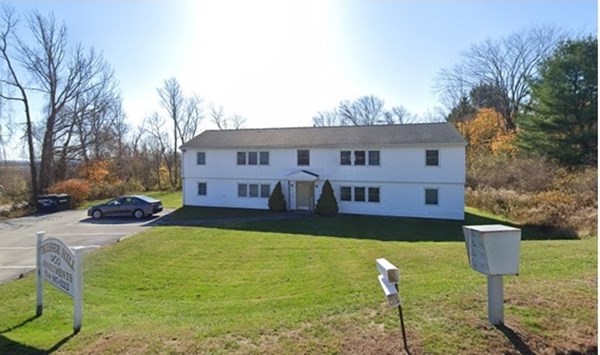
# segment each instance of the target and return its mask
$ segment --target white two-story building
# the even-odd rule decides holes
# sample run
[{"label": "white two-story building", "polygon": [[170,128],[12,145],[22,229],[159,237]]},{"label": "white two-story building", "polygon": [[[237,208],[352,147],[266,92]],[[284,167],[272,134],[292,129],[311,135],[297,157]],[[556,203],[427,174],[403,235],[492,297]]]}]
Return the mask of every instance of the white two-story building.
[{"label": "white two-story building", "polygon": [[454,219],[464,219],[465,153],[466,142],[450,123],[428,124],[324,127],[222,130],[207,130],[182,145],[183,204],[189,206],[200,206],[268,209],[268,199],[275,185],[280,181],[289,210],[313,210],[321,193],[323,183],[328,179],[332,184],[340,213]]}]

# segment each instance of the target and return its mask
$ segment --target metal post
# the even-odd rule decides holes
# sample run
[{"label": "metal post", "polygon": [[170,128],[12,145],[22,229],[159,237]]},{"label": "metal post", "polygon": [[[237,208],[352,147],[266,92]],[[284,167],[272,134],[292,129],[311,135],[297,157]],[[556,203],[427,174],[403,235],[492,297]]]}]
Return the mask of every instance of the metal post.
[{"label": "metal post", "polygon": [[[406,352],[410,355],[410,352],[408,348],[407,340],[404,323],[403,318],[402,307],[400,302],[398,306],[398,311],[401,325],[401,329],[403,338],[404,347]],[[396,291],[399,293],[398,285],[396,283],[395,285]]]},{"label": "metal post", "polygon": [[41,316],[43,312],[43,279],[41,273],[41,246],[43,237],[45,234],[44,230],[36,233],[37,238],[36,251],[36,316]]},{"label": "metal post", "polygon": [[487,277],[488,295],[488,318],[491,324],[495,325],[499,325],[504,323],[503,301],[503,275],[490,275]]},{"label": "metal post", "polygon": [[83,288],[83,258],[84,248],[76,248],[75,251],[75,280],[74,285],[75,289],[74,296],[74,322],[73,324],[74,334],[76,334],[80,331],[82,324]]}]

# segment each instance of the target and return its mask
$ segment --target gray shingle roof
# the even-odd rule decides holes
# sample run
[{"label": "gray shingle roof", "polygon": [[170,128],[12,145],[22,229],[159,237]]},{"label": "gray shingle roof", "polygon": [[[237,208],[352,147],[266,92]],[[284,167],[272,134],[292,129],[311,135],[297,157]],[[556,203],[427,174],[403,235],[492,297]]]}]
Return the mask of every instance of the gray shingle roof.
[{"label": "gray shingle roof", "polygon": [[452,145],[465,146],[466,142],[454,127],[448,123],[431,123],[427,124],[385,125],[367,126],[311,127],[224,130],[206,130],[181,146],[181,148],[222,149],[282,148],[327,148],[364,146],[435,145]]}]

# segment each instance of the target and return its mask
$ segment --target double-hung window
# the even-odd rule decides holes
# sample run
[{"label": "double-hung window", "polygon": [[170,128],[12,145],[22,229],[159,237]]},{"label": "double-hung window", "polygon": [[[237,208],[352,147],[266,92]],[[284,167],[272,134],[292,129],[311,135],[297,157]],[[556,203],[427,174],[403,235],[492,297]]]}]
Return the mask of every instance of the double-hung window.
[{"label": "double-hung window", "polygon": [[354,161],[354,165],[361,165],[361,166],[365,165],[366,161],[366,158],[365,151],[354,151],[354,155],[355,157]]},{"label": "double-hung window", "polygon": [[205,182],[199,182],[198,185],[198,195],[201,196],[206,196],[207,194],[207,183]]},{"label": "double-hung window", "polygon": [[308,150],[297,150],[297,165],[300,166],[306,166],[310,165],[310,151]]},{"label": "double-hung window", "polygon": [[340,164],[343,165],[350,165],[352,164],[351,157],[352,152],[350,151],[341,151],[340,154]]},{"label": "double-hung window", "polygon": [[438,205],[439,203],[439,195],[438,197],[439,192],[438,189],[425,189],[425,204],[428,205]]},{"label": "double-hung window", "polygon": [[246,152],[237,152],[237,165],[246,165]]},{"label": "double-hung window", "polygon": [[259,164],[262,165],[269,165],[269,152],[260,152],[259,155]]},{"label": "double-hung window", "polygon": [[426,150],[426,166],[439,166],[439,150]]},{"label": "double-hung window", "polygon": [[343,201],[352,201],[352,188],[348,186],[342,186],[341,189],[340,194],[342,202]]},{"label": "double-hung window", "polygon": [[380,164],[380,152],[378,151],[368,151],[368,165],[371,166],[379,166]]},{"label": "double-hung window", "polygon": [[204,152],[197,152],[197,165],[205,165],[206,163],[206,153]]}]

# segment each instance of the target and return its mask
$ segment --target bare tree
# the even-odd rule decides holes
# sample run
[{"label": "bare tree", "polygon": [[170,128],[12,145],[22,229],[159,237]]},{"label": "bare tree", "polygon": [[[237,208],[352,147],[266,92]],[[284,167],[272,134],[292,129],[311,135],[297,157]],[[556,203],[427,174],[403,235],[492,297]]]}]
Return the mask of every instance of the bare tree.
[{"label": "bare tree", "polygon": [[164,81],[163,87],[157,90],[161,100],[162,107],[166,110],[173,125],[173,140],[172,153],[173,165],[169,175],[172,177],[171,183],[174,188],[178,187],[178,177],[177,173],[178,167],[178,157],[177,148],[182,129],[180,126],[180,119],[183,113],[185,100],[181,87],[176,78],[172,77]]},{"label": "bare tree", "polygon": [[316,127],[352,125],[360,126],[365,125],[394,124],[402,124],[413,123],[417,121],[417,116],[411,113],[402,106],[395,106],[388,110],[384,108],[385,104],[384,101],[373,95],[359,97],[353,101],[345,100],[340,102],[337,109],[326,111],[319,111],[313,118],[313,125]]},{"label": "bare tree", "polygon": [[564,33],[556,27],[548,26],[538,26],[517,32],[498,40],[489,39],[473,45],[466,51],[461,54],[463,61],[452,67],[441,70],[436,79],[435,88],[446,107],[449,111],[456,106],[463,97],[468,97],[473,88],[483,85],[494,88],[499,96],[495,101],[497,108],[504,119],[504,128],[513,131],[516,127],[516,117],[529,99],[530,91],[529,81],[537,74],[537,65],[552,52],[559,41],[564,38]]},{"label": "bare tree", "polygon": [[233,113],[227,120],[227,122],[231,123],[231,125],[235,130],[242,128],[246,121],[246,118],[239,114]]},{"label": "bare tree", "polygon": [[383,117],[386,124],[403,124],[414,123],[417,119],[417,117],[411,113],[405,108],[402,106],[395,106],[388,110],[384,111]]},{"label": "bare tree", "polygon": [[202,106],[203,100],[199,96],[195,95],[191,95],[185,99],[185,111],[182,119],[180,135],[181,140],[181,144],[183,144],[187,141],[193,138],[196,134],[198,130],[200,122],[204,119],[204,111]]},{"label": "bare tree", "polygon": [[373,95],[361,97],[353,101],[343,100],[339,105],[337,111],[343,125],[373,125],[382,123],[384,120],[384,101]]},{"label": "bare tree", "polygon": [[225,117],[224,110],[223,106],[211,103],[210,105],[209,103],[209,114],[213,123],[215,123],[220,130],[225,129],[227,129],[227,121]]},{"label": "bare tree", "polygon": [[173,181],[174,181],[173,170],[174,161],[171,159],[172,155],[167,142],[168,136],[165,132],[164,128],[165,122],[157,112],[154,112],[153,114],[145,118],[143,124],[145,131],[150,135],[150,139],[146,142],[152,147],[154,158],[153,157],[154,165],[159,181],[159,189],[163,189],[160,183],[160,169],[163,162],[166,166],[168,171],[170,183],[174,188]]},{"label": "bare tree", "polygon": [[312,118],[314,127],[319,127],[338,126],[341,124],[337,110],[336,109],[328,111],[320,111]]},{"label": "bare tree", "polygon": [[14,57],[10,52],[10,48],[15,47],[16,38],[15,29],[18,24],[19,20],[15,14],[14,9],[6,5],[2,5],[2,27],[0,35],[0,52],[3,64],[6,70],[6,74],[0,81],[2,84],[2,90],[0,97],[4,100],[21,102],[23,106],[25,118],[25,137],[27,141],[29,160],[30,178],[32,193],[31,197],[32,201],[39,192],[37,176],[37,168],[35,160],[34,131],[29,102],[28,94],[23,82],[18,74]]},{"label": "bare tree", "polygon": [[99,85],[103,85],[103,75],[110,70],[104,59],[92,49],[85,50],[82,45],[78,45],[70,52],[67,47],[67,30],[64,24],[59,25],[53,15],[44,16],[37,12],[32,12],[28,17],[28,29],[32,36],[30,42],[19,41],[18,45],[19,55],[18,59],[22,66],[30,75],[34,90],[40,94],[45,104],[45,117],[43,123],[43,132],[40,171],[40,189],[45,189],[53,183],[55,145],[60,126],[60,120],[67,117],[63,110],[80,96],[93,90]]}]

